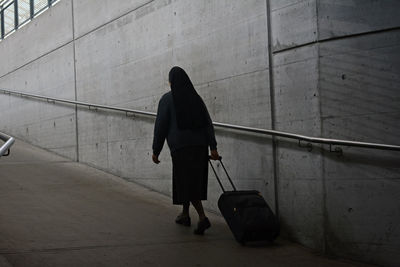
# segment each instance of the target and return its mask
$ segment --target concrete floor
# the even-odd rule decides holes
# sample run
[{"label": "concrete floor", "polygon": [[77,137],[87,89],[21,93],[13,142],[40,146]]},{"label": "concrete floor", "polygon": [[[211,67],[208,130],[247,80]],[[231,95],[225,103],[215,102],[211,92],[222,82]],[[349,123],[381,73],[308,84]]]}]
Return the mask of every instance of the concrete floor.
[{"label": "concrete floor", "polygon": [[[208,214],[213,226],[203,237],[192,235],[194,227],[188,228],[174,224],[174,219],[180,210],[172,204],[169,198],[114,176],[84,165],[70,161],[17,140],[12,149],[10,157],[0,157],[0,266],[186,266],[367,266],[362,264],[329,259],[318,255],[298,245],[279,239],[272,246],[254,247],[243,247],[236,243],[222,217],[214,214]],[[196,215],[192,213],[192,221],[197,222]]]}]

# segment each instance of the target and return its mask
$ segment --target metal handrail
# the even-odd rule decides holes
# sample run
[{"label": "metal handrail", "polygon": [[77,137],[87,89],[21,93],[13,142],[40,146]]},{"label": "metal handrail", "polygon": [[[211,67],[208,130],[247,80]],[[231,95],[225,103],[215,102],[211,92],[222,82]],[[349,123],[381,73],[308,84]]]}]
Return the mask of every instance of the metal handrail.
[{"label": "metal handrail", "polygon": [[[334,139],[307,136],[285,132],[251,127],[230,124],[217,122],[213,122],[213,125],[218,127],[242,131],[286,138],[298,140],[300,145],[301,140],[309,143],[305,146],[311,149],[311,143],[327,144],[331,146],[339,146],[339,145],[384,150],[400,151],[400,145],[394,145],[374,143],[353,141]],[[124,112],[127,116],[130,114],[135,114],[155,117],[157,113],[124,108],[90,103],[79,101],[75,101],[58,98],[49,97],[4,89],[0,89],[0,92],[11,95],[16,95],[22,97],[28,97],[40,99],[55,103],[56,102],[71,104],[79,106],[85,106],[89,108],[110,110]],[[338,149],[332,151],[332,147],[331,147],[331,152],[342,152]]]},{"label": "metal handrail", "polygon": [[15,141],[16,140],[12,137],[0,132],[0,139],[5,142],[0,148],[0,157],[4,156],[8,156],[9,152],[9,151],[11,147]]}]

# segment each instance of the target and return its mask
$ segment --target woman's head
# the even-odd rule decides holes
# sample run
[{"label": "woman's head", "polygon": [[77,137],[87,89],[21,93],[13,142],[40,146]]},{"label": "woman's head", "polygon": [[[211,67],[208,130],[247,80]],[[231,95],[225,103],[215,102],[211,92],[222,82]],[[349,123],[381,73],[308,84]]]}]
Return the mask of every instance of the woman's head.
[{"label": "woman's head", "polygon": [[169,75],[169,81],[171,88],[177,119],[179,129],[193,129],[205,127],[207,124],[206,109],[204,104],[201,98],[197,93],[188,75],[181,67],[175,66],[170,70]]},{"label": "woman's head", "polygon": [[178,85],[184,85],[191,84],[193,88],[193,86],[186,72],[181,68],[177,66],[175,66],[170,70],[169,75],[169,82],[171,86],[171,89],[173,89],[172,86],[176,87],[176,88],[180,86]]}]

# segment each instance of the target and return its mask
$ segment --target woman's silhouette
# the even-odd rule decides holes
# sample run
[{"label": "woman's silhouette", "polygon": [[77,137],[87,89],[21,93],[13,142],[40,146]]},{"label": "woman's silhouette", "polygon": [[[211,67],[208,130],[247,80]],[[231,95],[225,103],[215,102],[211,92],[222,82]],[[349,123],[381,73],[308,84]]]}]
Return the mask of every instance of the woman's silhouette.
[{"label": "woman's silhouette", "polygon": [[163,95],[159,103],[154,132],[153,149],[153,161],[158,164],[159,162],[158,157],[166,139],[171,152],[173,167],[173,172],[172,176],[173,184],[173,204],[179,205],[183,205],[183,211],[176,219],[176,223],[188,226],[192,225],[189,215],[189,210],[190,202],[194,206],[199,216],[199,222],[197,228],[193,233],[202,235],[211,225],[204,212],[201,200],[207,200],[208,170],[208,147],[210,147],[211,153],[211,158],[215,160],[219,158],[213,125],[210,117],[204,102],[194,89],[193,85],[185,71],[179,67],[173,67],[169,73],[169,80],[171,91]]}]

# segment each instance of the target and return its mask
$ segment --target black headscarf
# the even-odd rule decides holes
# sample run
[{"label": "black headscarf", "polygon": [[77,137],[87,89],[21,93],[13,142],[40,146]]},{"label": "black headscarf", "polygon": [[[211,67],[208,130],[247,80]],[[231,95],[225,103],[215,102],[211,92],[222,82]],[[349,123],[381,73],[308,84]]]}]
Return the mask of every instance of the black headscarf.
[{"label": "black headscarf", "polygon": [[208,125],[207,116],[207,111],[202,99],[197,93],[190,79],[186,73],[182,68],[175,66],[170,70],[169,75],[169,81],[171,84],[171,88],[175,110],[176,110],[177,123],[179,129],[198,129],[203,128]]}]

